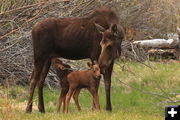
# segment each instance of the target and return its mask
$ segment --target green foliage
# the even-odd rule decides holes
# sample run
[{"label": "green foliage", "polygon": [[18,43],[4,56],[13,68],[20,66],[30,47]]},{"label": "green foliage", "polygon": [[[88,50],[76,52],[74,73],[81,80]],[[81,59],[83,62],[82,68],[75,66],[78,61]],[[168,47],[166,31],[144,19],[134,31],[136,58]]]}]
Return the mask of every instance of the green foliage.
[{"label": "green foliage", "polygon": [[[13,115],[16,120],[21,119],[25,120],[31,119],[35,120],[64,119],[70,120],[71,119],[94,119],[98,119],[127,120],[159,120],[163,118],[164,112],[164,106],[169,104],[173,105],[171,103],[167,103],[164,101],[173,100],[178,100],[179,98],[175,96],[180,93],[180,89],[179,88],[180,84],[179,71],[180,63],[173,62],[167,63],[157,63],[151,62],[147,64],[153,68],[151,69],[139,63],[126,61],[128,62],[122,63],[117,62],[114,67],[111,94],[112,98],[113,112],[111,113],[105,111],[105,93],[104,89],[103,80],[101,82],[99,93],[101,107],[102,111],[101,112],[95,111],[91,111],[92,102],[92,98],[87,90],[82,90],[79,99],[82,110],[81,112],[78,112],[74,103],[71,99],[70,106],[70,112],[67,114],[57,113],[57,106],[59,94],[60,93],[59,89],[55,89],[51,91],[45,87],[44,92],[44,98],[45,102],[46,114],[42,114],[38,112],[37,105],[37,89],[34,97],[34,106],[32,114],[24,114],[24,112],[28,96],[27,88],[20,87],[16,87],[7,89],[3,88],[1,92],[4,92],[4,95],[10,95],[6,100],[5,97],[0,98],[1,107],[0,110],[0,117],[3,117],[4,113],[8,113],[10,115],[5,117],[11,118]],[[120,66],[124,65],[124,68],[120,67]],[[19,107],[15,107],[16,104]],[[16,95],[16,97],[12,96]]]}]

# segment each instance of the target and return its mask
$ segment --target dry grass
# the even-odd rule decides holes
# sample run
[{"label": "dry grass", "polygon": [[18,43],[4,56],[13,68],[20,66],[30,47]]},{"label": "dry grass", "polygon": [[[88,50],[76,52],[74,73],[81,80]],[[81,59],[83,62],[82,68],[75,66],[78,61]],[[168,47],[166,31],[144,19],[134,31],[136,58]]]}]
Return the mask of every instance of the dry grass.
[{"label": "dry grass", "polygon": [[[91,112],[91,105],[92,103],[90,94],[86,91],[81,92],[79,99],[80,103],[82,107],[82,111],[78,112],[73,102],[70,103],[70,113],[66,114],[56,113],[57,107],[57,102],[59,95],[59,90],[55,89],[51,91],[45,87],[44,92],[44,98],[46,110],[46,114],[42,114],[38,112],[37,107],[37,91],[35,92],[33,114],[24,114],[25,110],[26,102],[28,95],[28,89],[25,87],[14,86],[13,88],[1,88],[0,94],[4,96],[0,98],[0,117],[6,120],[12,118],[18,120],[26,120],[30,119],[37,120],[35,119],[41,120],[68,119],[95,119],[99,120],[103,119],[122,120],[153,120],[158,120],[163,119],[164,115],[164,106],[169,105],[175,105],[179,104],[180,98],[180,88],[179,90],[180,82],[179,72],[180,64],[176,61],[166,63],[158,62],[150,62],[149,64],[153,69],[153,70],[139,63],[134,62],[116,63],[114,69],[112,80],[112,86],[111,93],[113,109],[113,112],[111,113],[105,111],[105,94],[103,81],[102,79],[99,91],[100,98],[100,102],[102,110],[101,112]],[[123,71],[119,65],[124,64],[126,66]]]}]

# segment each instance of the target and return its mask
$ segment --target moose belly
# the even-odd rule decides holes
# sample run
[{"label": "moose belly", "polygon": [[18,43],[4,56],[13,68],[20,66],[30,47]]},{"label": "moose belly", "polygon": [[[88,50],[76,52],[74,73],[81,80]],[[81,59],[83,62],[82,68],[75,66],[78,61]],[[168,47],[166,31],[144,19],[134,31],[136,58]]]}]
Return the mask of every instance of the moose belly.
[{"label": "moose belly", "polygon": [[90,58],[90,54],[88,50],[86,49],[81,49],[77,47],[77,48],[63,49],[59,49],[55,51],[55,56],[61,57],[67,59],[77,60],[82,59]]},{"label": "moose belly", "polygon": [[61,42],[55,44],[55,49],[54,47],[55,54],[56,54],[60,57],[62,57],[68,59],[72,59],[76,60],[81,59],[85,59],[90,57],[91,47],[91,43],[88,43],[90,42],[83,39],[71,39],[67,38],[62,40],[61,41]]}]

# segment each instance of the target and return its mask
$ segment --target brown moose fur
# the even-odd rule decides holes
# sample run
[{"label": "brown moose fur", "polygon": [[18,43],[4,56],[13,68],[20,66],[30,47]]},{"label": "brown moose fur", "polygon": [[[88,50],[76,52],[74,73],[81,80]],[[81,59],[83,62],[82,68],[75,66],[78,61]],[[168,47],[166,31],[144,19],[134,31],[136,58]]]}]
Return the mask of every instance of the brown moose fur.
[{"label": "brown moose fur", "polygon": [[[31,76],[31,80],[29,93],[28,104],[27,102],[26,112],[31,112],[33,103],[33,96],[36,85],[38,88],[38,108],[40,112],[45,112],[43,96],[43,85],[51,64],[51,59],[54,57],[60,57],[68,59],[73,59],[75,60],[89,58],[92,60],[90,61],[98,60],[101,53],[100,61],[101,61],[100,67],[105,66],[107,71],[103,74],[104,76],[106,95],[106,110],[112,110],[110,98],[111,76],[113,66],[113,62],[116,57],[106,57],[110,55],[105,52],[101,51],[100,43],[102,39],[102,34],[100,34],[96,27],[95,23],[101,26],[106,30],[110,30],[112,25],[116,25],[118,29],[117,30],[117,36],[114,37],[118,38],[115,46],[111,46],[114,50],[108,53],[114,55],[118,52],[121,52],[120,47],[121,49],[121,42],[124,36],[123,28],[118,24],[119,22],[118,16],[111,9],[107,8],[98,8],[88,15],[84,17],[57,18],[50,18],[43,20],[39,22],[33,27],[32,32],[33,47],[34,57],[34,66],[33,71]],[[108,49],[107,42],[104,48]],[[111,42],[115,41],[111,40],[111,36],[110,38]],[[110,44],[113,45],[115,44]],[[102,49],[105,50],[107,49]]]},{"label": "brown moose fur", "polygon": [[[59,98],[58,108],[58,112],[60,112],[61,105],[63,102],[63,113],[65,110],[65,99],[67,92],[68,94],[69,87],[69,83],[67,79],[67,75],[72,72],[71,67],[68,65],[63,63],[63,62],[56,58],[53,58],[52,61],[53,68],[55,69],[60,81],[61,91]],[[87,86],[81,85],[77,87],[79,88],[75,89],[75,92],[73,92],[73,98],[77,107],[78,110],[81,110],[81,108],[79,104],[78,98],[81,88],[88,88],[88,89],[91,94],[90,88],[88,86],[95,84],[95,88],[98,89],[95,91],[98,91],[99,84],[99,80],[95,80],[97,81],[92,81],[90,85]],[[96,71],[97,76],[101,75],[100,74],[100,69],[98,67],[94,66],[95,70],[94,70],[95,72],[93,73],[94,75]],[[93,108],[97,108],[95,106],[94,100],[93,103]],[[92,67],[91,65],[90,67]]]},{"label": "brown moose fur", "polygon": [[66,96],[65,105],[65,110],[66,114],[68,112],[68,108],[69,102],[71,98],[71,97],[74,93],[75,99],[75,100],[79,106],[78,100],[78,96],[81,88],[87,88],[92,95],[93,99],[93,104],[95,108],[96,109],[100,110],[99,100],[98,96],[98,92],[99,84],[101,76],[99,65],[97,63],[93,65],[92,66],[89,62],[88,65],[90,68],[90,69],[82,71],[75,71],[68,74],[67,79],[69,84],[69,88],[68,92]]},{"label": "brown moose fur", "polygon": [[[71,67],[69,65],[65,64],[60,60],[56,58],[53,58],[52,61],[52,65],[53,67],[56,71],[57,76],[59,77],[59,81],[61,89],[61,91],[58,102],[58,112],[60,112],[60,110],[62,102],[64,103],[63,110],[64,112],[65,108],[65,98],[67,93],[69,89],[69,84],[67,80],[67,76],[71,71],[72,73]],[[76,105],[78,106],[77,103]],[[75,98],[74,96],[73,98]]]},{"label": "brown moose fur", "polygon": [[[53,68],[56,70],[56,73],[59,78],[60,82],[61,91],[58,102],[58,112],[60,112],[60,109],[63,102],[63,113],[65,110],[65,98],[67,93],[69,89],[69,84],[67,79],[67,75],[72,72],[74,72],[70,69],[72,68],[68,65],[63,63],[63,62],[56,58],[53,58],[52,61]],[[74,100],[78,110],[81,110],[78,99],[78,96],[80,92],[80,90],[76,91],[73,95],[73,98]]]}]

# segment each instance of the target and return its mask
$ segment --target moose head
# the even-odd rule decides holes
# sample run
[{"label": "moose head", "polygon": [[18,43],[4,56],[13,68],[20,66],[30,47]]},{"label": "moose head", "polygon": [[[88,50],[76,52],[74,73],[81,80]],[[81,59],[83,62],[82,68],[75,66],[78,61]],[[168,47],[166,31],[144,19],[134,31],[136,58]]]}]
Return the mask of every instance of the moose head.
[{"label": "moose head", "polygon": [[102,39],[100,43],[101,48],[101,52],[98,60],[99,65],[101,69],[102,73],[104,73],[107,67],[109,67],[114,60],[120,56],[121,52],[121,44],[123,37],[122,33],[122,29],[117,27],[119,26],[117,24],[113,24],[108,28],[110,29],[105,29],[101,26],[100,25],[95,23],[95,25],[97,29],[102,35]]}]

